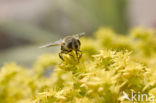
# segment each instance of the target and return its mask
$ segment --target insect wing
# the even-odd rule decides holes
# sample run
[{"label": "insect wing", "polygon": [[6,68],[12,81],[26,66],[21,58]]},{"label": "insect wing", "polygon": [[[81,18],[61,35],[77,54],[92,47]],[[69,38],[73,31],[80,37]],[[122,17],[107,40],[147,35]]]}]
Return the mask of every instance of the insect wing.
[{"label": "insect wing", "polygon": [[57,41],[56,41],[52,43],[47,44],[40,47],[38,48],[47,48],[48,47],[62,45],[60,44],[64,41],[62,39]]},{"label": "insect wing", "polygon": [[76,38],[78,38],[78,39],[86,34],[84,33],[86,32],[82,32],[82,33],[75,34]]}]

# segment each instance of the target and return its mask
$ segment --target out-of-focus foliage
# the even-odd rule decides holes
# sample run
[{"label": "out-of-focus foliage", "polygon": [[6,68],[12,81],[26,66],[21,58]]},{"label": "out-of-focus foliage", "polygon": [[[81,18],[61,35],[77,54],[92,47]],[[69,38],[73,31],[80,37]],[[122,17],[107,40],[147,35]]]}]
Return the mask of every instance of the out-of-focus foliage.
[{"label": "out-of-focus foliage", "polygon": [[54,32],[55,33],[59,33],[63,30],[64,32],[62,33],[70,33],[82,31],[92,32],[100,26],[102,25],[110,27],[114,29],[118,32],[126,32],[128,28],[128,24],[126,15],[128,2],[127,0],[116,0],[118,1],[110,0],[66,0],[62,1],[56,0],[58,1],[50,0],[51,2],[51,9],[45,13],[44,12],[45,15],[40,17],[43,19],[39,20],[41,25],[50,31]]},{"label": "out-of-focus foliage", "polygon": [[[138,28],[133,29],[128,35],[117,35],[115,32],[108,28],[101,28],[95,33],[93,38],[81,38],[82,44],[81,50],[83,51],[83,55],[79,63],[74,52],[70,53],[74,56],[64,55],[65,60],[62,64],[60,60],[56,54],[46,54],[38,58],[34,65],[31,69],[25,69],[21,66],[19,66],[14,63],[4,64],[0,71],[0,102],[3,103],[117,103],[121,102],[122,103],[129,102],[121,99],[123,91],[130,93],[131,91],[145,93],[153,93],[156,97],[156,39],[155,30],[148,29]],[[47,75],[47,70],[49,75]]]}]

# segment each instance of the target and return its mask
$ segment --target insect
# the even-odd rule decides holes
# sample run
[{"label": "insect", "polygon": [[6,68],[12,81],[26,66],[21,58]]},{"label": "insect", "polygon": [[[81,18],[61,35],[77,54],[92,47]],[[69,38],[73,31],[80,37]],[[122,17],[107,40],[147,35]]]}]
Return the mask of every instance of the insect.
[{"label": "insect", "polygon": [[71,53],[69,52],[75,51],[77,58],[78,56],[78,62],[79,60],[80,59],[82,55],[82,51],[80,51],[80,47],[81,43],[79,39],[80,37],[84,36],[85,33],[78,33],[80,34],[76,34],[71,36],[67,36],[62,39],[59,40],[52,43],[47,44],[40,47],[41,48],[50,47],[55,46],[59,46],[60,44],[61,48],[61,52],[59,54],[60,60],[61,58],[64,62],[63,54],[69,54],[70,56],[74,56],[68,53]]}]

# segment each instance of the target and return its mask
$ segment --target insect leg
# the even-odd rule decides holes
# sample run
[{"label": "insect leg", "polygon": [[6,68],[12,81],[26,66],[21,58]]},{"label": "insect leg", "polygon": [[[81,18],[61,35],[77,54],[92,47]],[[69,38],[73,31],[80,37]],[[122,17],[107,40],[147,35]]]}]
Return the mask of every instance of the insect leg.
[{"label": "insect leg", "polygon": [[[72,52],[72,50],[68,50],[70,51],[65,51],[68,53]],[[67,54],[69,55],[74,58],[75,57],[71,54]]]},{"label": "insect leg", "polygon": [[[78,50],[75,51],[78,58],[78,62],[79,60],[80,59],[82,55],[82,51]],[[81,54],[78,53],[79,51],[80,53]]]},{"label": "insect leg", "polygon": [[78,51],[76,50],[75,52],[79,63],[79,59],[80,59],[78,55]]},{"label": "insect leg", "polygon": [[62,55],[63,52],[60,52],[59,55],[60,59],[64,61],[64,59]]},{"label": "insect leg", "polygon": [[62,50],[59,54],[60,60],[61,58],[64,62],[64,59],[62,55],[63,53],[66,54],[71,55],[69,56],[75,57],[72,55],[67,53],[71,52],[71,49],[70,51],[64,50]]},{"label": "insect leg", "polygon": [[78,50],[80,52],[79,59],[82,57],[82,51]]}]

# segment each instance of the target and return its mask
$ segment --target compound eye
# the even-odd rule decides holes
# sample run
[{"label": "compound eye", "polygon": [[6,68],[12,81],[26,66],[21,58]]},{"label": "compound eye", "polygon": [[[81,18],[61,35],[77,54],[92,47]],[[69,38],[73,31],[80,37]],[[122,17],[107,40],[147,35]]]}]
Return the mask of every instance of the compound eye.
[{"label": "compound eye", "polygon": [[67,47],[71,49],[72,47],[72,42],[69,42],[67,45]]}]

